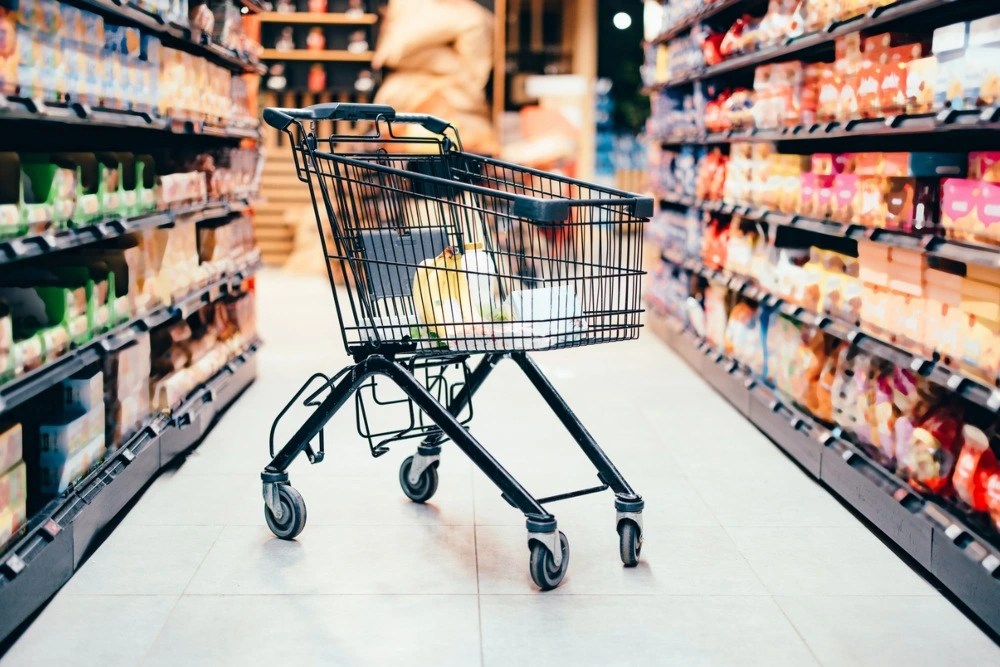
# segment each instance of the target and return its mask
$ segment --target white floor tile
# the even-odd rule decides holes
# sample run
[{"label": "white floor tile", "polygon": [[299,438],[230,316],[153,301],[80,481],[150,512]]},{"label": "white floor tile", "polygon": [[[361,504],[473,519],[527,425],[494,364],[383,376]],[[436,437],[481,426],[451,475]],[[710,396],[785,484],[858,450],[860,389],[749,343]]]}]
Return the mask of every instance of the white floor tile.
[{"label": "white floor tile", "polygon": [[279,596],[187,596],[182,599],[142,664],[147,666],[270,667],[275,665],[374,666],[406,664],[464,667],[480,664],[478,605],[476,595],[318,596],[283,595]]},{"label": "white floor tile", "polygon": [[929,595],[935,590],[861,524],[853,526],[802,527],[728,527],[727,531],[769,591],[775,595]]},{"label": "white floor tile", "polygon": [[829,667],[876,667],[893,664],[911,667],[937,667],[943,664],[968,665],[1000,665],[1000,649],[977,629],[951,604],[939,595],[925,596],[778,597],[776,601],[821,662]]},{"label": "white floor tile", "polygon": [[120,525],[103,545],[91,556],[63,589],[62,595],[173,595],[182,594],[223,529],[219,526],[149,526],[132,523]]},{"label": "white floor tile", "polygon": [[128,667],[137,664],[143,655],[153,644],[178,600],[178,596],[120,595],[71,595],[61,594],[53,600],[0,662],[3,667],[63,667],[70,665],[77,667]]},{"label": "white floor tile", "polygon": [[491,666],[542,664],[604,667],[646,665],[722,666],[755,665],[770,667],[816,665],[814,657],[770,597],[655,596],[531,596],[483,595],[481,601],[484,665]]},{"label": "white floor tile", "polygon": [[295,541],[284,541],[274,538],[266,527],[229,526],[224,530],[187,589],[188,594],[199,595],[359,593],[374,594],[388,593],[427,594],[435,593],[468,594],[477,590],[473,526],[404,525],[388,526],[307,526]]}]

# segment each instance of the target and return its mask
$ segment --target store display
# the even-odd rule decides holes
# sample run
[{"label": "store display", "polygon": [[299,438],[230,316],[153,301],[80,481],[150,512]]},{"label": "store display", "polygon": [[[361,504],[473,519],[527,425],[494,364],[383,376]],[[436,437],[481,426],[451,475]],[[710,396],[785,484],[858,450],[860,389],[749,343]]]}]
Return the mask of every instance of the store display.
[{"label": "store display", "polygon": [[[1000,272],[995,268],[1000,231],[997,155],[985,129],[1000,98],[1000,21],[986,9],[939,16],[918,3],[769,1],[717,13],[696,3],[663,26],[664,38],[647,46],[643,78],[651,96],[649,182],[663,201],[646,238],[660,245],[668,277],[682,268],[696,273],[683,296],[697,301],[704,314],[705,328],[679,316],[713,353],[705,363],[704,377],[806,467],[903,545],[928,541],[899,518],[901,529],[880,518],[879,496],[897,484],[896,502],[908,491],[962,528],[979,551],[968,574],[931,554],[931,569],[963,599],[997,600],[991,579],[972,573],[1000,543],[1000,479],[996,461],[996,397],[1000,387]],[[836,466],[884,470],[884,480],[866,488]],[[927,534],[938,530],[932,511],[925,516],[911,506]],[[970,132],[944,134],[948,124],[962,120]],[[664,301],[662,286],[652,280],[649,290],[658,305]],[[685,9],[683,2],[664,5],[666,16]],[[990,603],[975,602],[978,614],[990,614]],[[790,412],[794,434],[780,431]],[[985,528],[990,517],[999,532]],[[687,244],[699,238],[696,253]]]},{"label": "store display", "polygon": [[[4,639],[67,580],[94,539],[173,453],[158,444],[162,435],[179,429],[180,413],[162,413],[152,403],[150,338],[177,319],[240,294],[249,305],[235,307],[225,339],[242,338],[221,361],[228,375],[241,366],[233,388],[245,386],[254,372],[245,362],[256,341],[246,277],[260,260],[247,217],[233,218],[257,192],[263,155],[251,130],[257,126],[257,74],[251,73],[261,48],[244,29],[245,4],[231,0],[153,1],[94,5],[95,11],[54,0],[24,0],[0,11],[0,117],[11,147],[0,155],[0,403],[0,558],[5,564],[0,579],[0,639]],[[218,379],[202,372],[189,392]],[[223,390],[220,407],[233,400],[232,390]],[[205,429],[190,427],[180,441]]]}]

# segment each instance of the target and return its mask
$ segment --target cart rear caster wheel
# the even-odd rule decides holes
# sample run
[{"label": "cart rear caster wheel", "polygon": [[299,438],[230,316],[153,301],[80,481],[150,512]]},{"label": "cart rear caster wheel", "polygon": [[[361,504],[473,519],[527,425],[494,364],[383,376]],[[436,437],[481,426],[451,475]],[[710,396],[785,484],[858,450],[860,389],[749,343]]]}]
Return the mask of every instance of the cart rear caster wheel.
[{"label": "cart rear caster wheel", "polygon": [[618,531],[620,540],[620,557],[625,567],[635,567],[638,563],[642,545],[642,539],[641,532],[636,523],[630,520],[622,520],[618,527]]},{"label": "cart rear caster wheel", "polygon": [[265,503],[265,519],[268,526],[277,538],[291,540],[301,533],[305,525],[307,516],[305,503],[300,493],[292,487],[286,484],[279,484],[277,488],[278,500],[281,514],[278,518]]},{"label": "cart rear caster wheel", "polygon": [[563,532],[559,530],[559,539],[562,555],[560,566],[555,566],[553,556],[548,547],[537,541],[531,541],[530,546],[530,559],[529,566],[530,574],[534,582],[541,590],[545,591],[554,589],[562,582],[568,567],[570,554],[568,540]]},{"label": "cart rear caster wheel", "polygon": [[404,494],[413,501],[419,503],[426,503],[435,493],[438,486],[437,464],[432,464],[422,472],[416,485],[410,485],[409,475],[414,458],[412,454],[402,462],[399,472],[399,480]]}]

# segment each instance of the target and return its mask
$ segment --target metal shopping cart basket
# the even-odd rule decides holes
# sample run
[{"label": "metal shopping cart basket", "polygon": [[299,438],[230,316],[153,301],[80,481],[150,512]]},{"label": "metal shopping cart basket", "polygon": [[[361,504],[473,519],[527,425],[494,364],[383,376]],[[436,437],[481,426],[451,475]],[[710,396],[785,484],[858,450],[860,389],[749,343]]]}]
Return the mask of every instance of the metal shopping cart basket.
[{"label": "metal shopping cart basket", "polygon": [[[265,108],[264,121],[289,135],[298,177],[309,185],[345,346],[355,362],[334,375],[314,374],[279,414],[271,431],[271,462],[262,473],[266,522],[277,537],[291,540],[303,529],[307,513],[301,496],[289,483],[287,468],[300,452],[316,463],[324,457],[323,426],[355,394],[358,428],[378,457],[394,442],[419,438],[416,453],[404,460],[398,476],[406,496],[425,503],[436,492],[441,444],[452,440],[500,490],[504,499],[526,516],[531,577],[542,590],[559,586],[568,565],[568,542],[544,504],[610,488],[614,492],[621,559],[627,567],[636,565],[641,547],[643,503],[527,353],[635,339],[640,330],[641,226],[652,213],[652,200],[464,152],[458,134],[450,124],[432,116],[398,113],[387,105],[323,104],[301,109]],[[472,398],[502,358],[513,358],[597,469],[600,485],[536,500],[491,454],[468,429]],[[299,400],[312,411],[286,444],[275,454],[275,428]],[[408,415],[397,428],[375,433],[369,419],[374,410],[392,405]],[[317,135],[324,121],[361,121],[372,128],[365,136]],[[386,386],[393,386],[402,398],[379,398]],[[333,276],[342,272],[346,284],[339,292]]]}]

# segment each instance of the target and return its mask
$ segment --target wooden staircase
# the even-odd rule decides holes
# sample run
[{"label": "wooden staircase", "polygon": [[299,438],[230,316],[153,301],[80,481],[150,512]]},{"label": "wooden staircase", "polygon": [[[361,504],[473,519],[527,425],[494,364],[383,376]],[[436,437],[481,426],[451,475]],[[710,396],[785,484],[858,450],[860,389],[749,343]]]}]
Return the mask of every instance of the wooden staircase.
[{"label": "wooden staircase", "polygon": [[296,231],[301,223],[301,218],[305,216],[312,221],[312,210],[308,186],[297,178],[291,151],[287,146],[270,145],[265,148],[265,164],[262,176],[261,189],[263,201],[256,206],[255,213],[256,237],[266,264],[279,266],[284,264],[293,249]]}]

